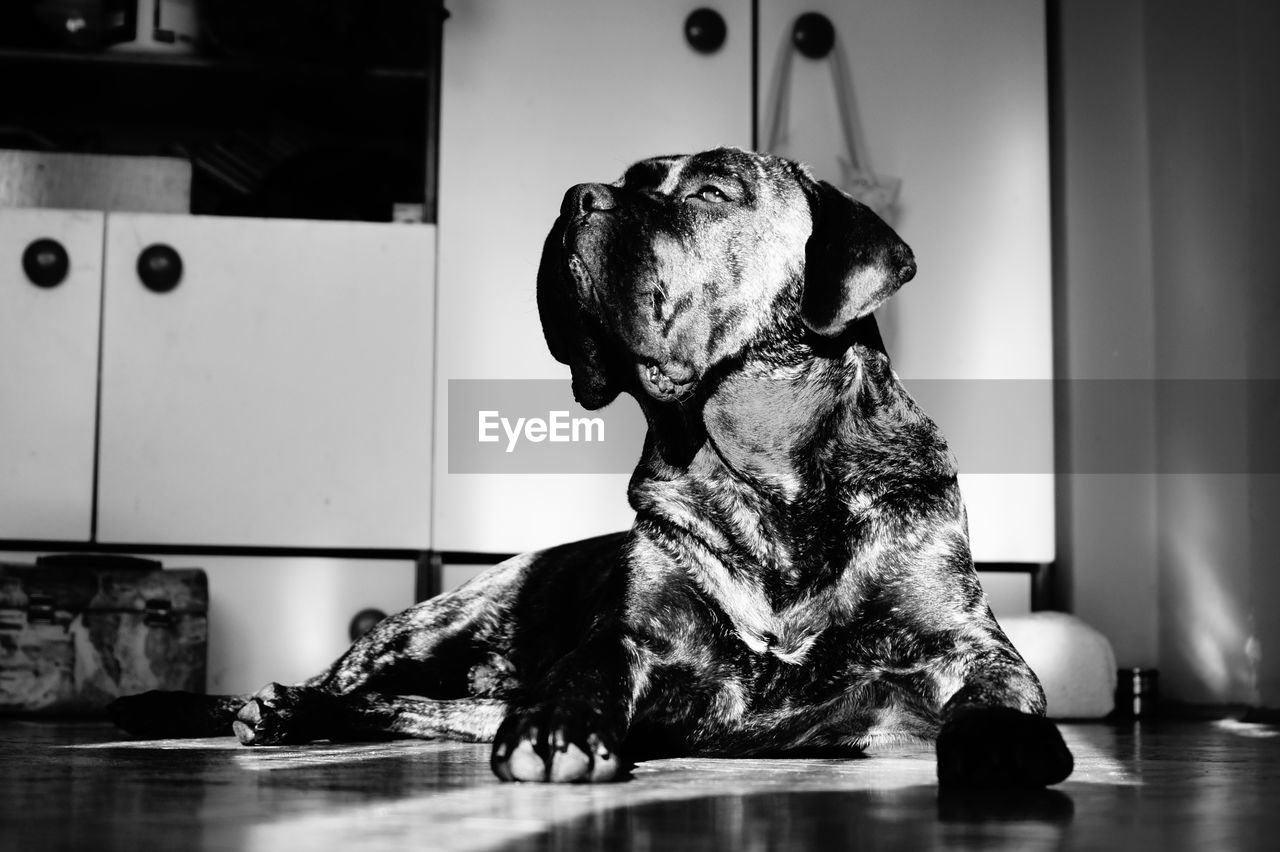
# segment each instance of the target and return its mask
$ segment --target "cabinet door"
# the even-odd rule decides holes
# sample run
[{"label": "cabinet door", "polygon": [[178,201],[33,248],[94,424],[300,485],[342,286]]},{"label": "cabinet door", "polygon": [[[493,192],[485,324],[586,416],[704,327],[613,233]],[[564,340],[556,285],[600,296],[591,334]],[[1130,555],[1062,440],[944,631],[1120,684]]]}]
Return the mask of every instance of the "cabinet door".
[{"label": "cabinet door", "polygon": [[[89,540],[91,532],[103,225],[101,213],[11,209],[0,211],[0,539]],[[25,274],[23,259],[29,247],[38,240],[55,240],[64,250],[68,265],[65,279],[53,286],[38,286]],[[54,263],[55,250],[46,254],[45,261]]]},{"label": "cabinet door", "polygon": [[[877,314],[897,373],[949,439],[960,463],[975,556],[981,560],[1047,562],[1054,558],[1051,267],[1045,18],[1043,4],[1021,0],[764,0],[760,7],[761,139],[768,136],[768,106],[781,52],[800,13],[817,10],[830,18],[851,74],[859,128],[873,170],[903,179],[897,228],[916,253],[919,274]],[[820,176],[839,184],[844,150],[829,62],[793,61],[785,152],[809,163]]]},{"label": "cabinet door", "polygon": [[[101,541],[259,546],[426,548],[429,544],[429,515],[434,229],[428,226],[112,214],[107,229],[102,379],[98,533]],[[154,293],[139,280],[139,253],[156,243],[172,247],[182,260],[182,276],[175,289]]]},{"label": "cabinet door", "polygon": [[[625,496],[628,474],[449,474],[450,441],[475,440],[474,429],[465,435],[449,435],[448,382],[469,379],[564,379],[562,397],[548,399],[549,407],[569,407],[568,369],[550,358],[540,329],[535,300],[535,280],[542,244],[568,187],[581,182],[615,180],[631,162],[645,157],[725,145],[751,145],[750,3],[746,0],[659,1],[497,0],[493,2],[455,4],[445,30],[440,157],[440,237],[435,529],[437,549],[512,552],[630,526],[632,518]],[[715,8],[727,22],[727,40],[718,52],[703,55],[690,48],[684,37],[685,16],[701,5]],[[635,407],[629,397],[613,405]]]}]

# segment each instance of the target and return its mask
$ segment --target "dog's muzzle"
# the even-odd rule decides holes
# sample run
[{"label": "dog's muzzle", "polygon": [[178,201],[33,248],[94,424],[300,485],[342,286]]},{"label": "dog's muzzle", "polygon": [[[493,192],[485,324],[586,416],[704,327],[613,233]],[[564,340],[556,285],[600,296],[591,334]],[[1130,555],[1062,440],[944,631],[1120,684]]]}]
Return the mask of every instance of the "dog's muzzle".
[{"label": "dog's muzzle", "polygon": [[660,401],[678,401],[687,397],[692,391],[696,383],[697,377],[696,371],[690,366],[679,363],[660,364],[647,359],[636,367],[641,382],[649,395]]}]

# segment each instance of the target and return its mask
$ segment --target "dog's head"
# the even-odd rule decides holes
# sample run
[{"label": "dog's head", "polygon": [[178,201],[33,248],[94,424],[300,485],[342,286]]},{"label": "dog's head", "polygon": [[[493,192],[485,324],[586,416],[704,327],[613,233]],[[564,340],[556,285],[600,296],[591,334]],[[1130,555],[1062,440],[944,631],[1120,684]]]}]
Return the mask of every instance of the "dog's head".
[{"label": "dog's head", "polygon": [[916,272],[912,253],[903,241],[869,209],[827,183],[813,179],[804,167],[780,158],[733,149],[718,149],[691,155],[652,158],[633,165],[613,184],[580,184],[567,191],[557,220],[546,240],[538,280],[538,302],[544,333],[553,357],[572,368],[575,398],[587,408],[601,408],[625,390],[662,402],[687,398],[713,367],[739,355],[764,335],[803,323],[809,334],[838,339],[853,322],[868,315]]}]

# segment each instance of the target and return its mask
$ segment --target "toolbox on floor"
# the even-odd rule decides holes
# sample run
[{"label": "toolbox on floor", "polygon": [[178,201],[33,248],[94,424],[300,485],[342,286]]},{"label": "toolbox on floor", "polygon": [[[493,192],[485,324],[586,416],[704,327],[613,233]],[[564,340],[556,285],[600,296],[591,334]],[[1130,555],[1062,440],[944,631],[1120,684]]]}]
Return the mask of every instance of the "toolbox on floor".
[{"label": "toolbox on floor", "polygon": [[199,569],[164,569],[159,562],[130,557],[72,554],[37,558],[35,566],[0,562],[0,712],[89,715],[99,714],[116,697],[157,688],[205,692],[208,594],[205,572]]}]

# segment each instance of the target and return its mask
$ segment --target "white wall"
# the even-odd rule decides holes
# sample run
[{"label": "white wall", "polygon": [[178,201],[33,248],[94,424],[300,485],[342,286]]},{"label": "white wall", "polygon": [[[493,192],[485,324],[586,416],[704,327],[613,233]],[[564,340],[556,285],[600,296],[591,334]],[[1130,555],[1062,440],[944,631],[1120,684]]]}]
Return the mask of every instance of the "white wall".
[{"label": "white wall", "polygon": [[[1280,239],[1280,145],[1280,52],[1275,48],[1280,35],[1280,4],[1256,2],[1245,9],[1240,29],[1242,50],[1247,58],[1242,109],[1245,120],[1244,156],[1248,166],[1246,230],[1250,260],[1249,371],[1254,380],[1280,380]],[[1275,387],[1259,386],[1249,400],[1249,457],[1256,472],[1250,483],[1250,542],[1253,566],[1252,593],[1261,614],[1253,624],[1261,656],[1256,675],[1257,700],[1266,707],[1280,707],[1280,620],[1274,614],[1280,605],[1280,489],[1280,445],[1276,438],[1276,427],[1280,422],[1280,394]]]},{"label": "white wall", "polygon": [[[1158,663],[1155,480],[1150,472],[1154,467],[1154,397],[1138,395],[1120,418],[1114,415],[1117,395],[1107,391],[1109,380],[1150,380],[1155,374],[1153,294],[1143,0],[1070,0],[1057,5],[1056,25],[1061,46],[1057,71],[1055,144],[1058,168],[1055,201],[1058,235],[1055,307],[1059,448],[1059,589],[1066,606],[1110,638],[1120,665],[1153,667]],[[1133,466],[1089,464],[1100,454],[1120,445],[1119,458],[1132,460]]]},{"label": "white wall", "polygon": [[[1105,476],[1078,474],[1061,479],[1063,555],[1074,609],[1113,639],[1121,665],[1156,665],[1162,670],[1162,691],[1172,699],[1196,703],[1280,704],[1280,583],[1275,566],[1280,493],[1274,435],[1280,407],[1271,380],[1279,374],[1277,256],[1280,129],[1275,113],[1280,77],[1274,46],[1280,35],[1280,9],[1264,0],[1072,2],[1056,3],[1061,35],[1061,230],[1057,329],[1060,378],[1146,378],[1122,419],[1096,403],[1115,399],[1069,381],[1059,425],[1066,435],[1064,465],[1074,470],[1097,458],[1099,447],[1123,445],[1126,463]],[[1180,397],[1181,380],[1207,380],[1191,404]]]},{"label": "white wall", "polygon": [[[1159,377],[1251,380],[1277,376],[1277,362],[1264,359],[1275,324],[1256,323],[1265,296],[1275,322],[1275,270],[1274,227],[1266,238],[1254,213],[1275,190],[1275,119],[1264,117],[1275,110],[1280,79],[1273,56],[1280,18],[1267,0],[1185,0],[1148,7],[1146,35],[1151,146],[1153,267],[1158,284],[1155,303],[1157,368]],[[1162,476],[1159,490],[1160,636],[1161,663],[1181,696],[1194,701],[1263,701],[1259,679],[1280,676],[1280,646],[1259,631],[1275,619],[1275,551],[1255,550],[1254,530],[1275,523],[1254,503],[1265,483],[1256,474],[1255,458],[1242,470],[1225,470],[1216,462],[1221,444],[1249,449],[1251,433],[1274,440],[1276,400],[1254,397],[1262,388],[1250,381],[1245,394],[1218,402],[1211,412],[1190,412],[1163,393],[1157,393],[1158,458],[1162,467],[1189,459],[1206,462],[1190,473]],[[1193,432],[1198,414],[1213,418],[1211,435]],[[1272,97],[1251,102],[1266,90]]]}]

